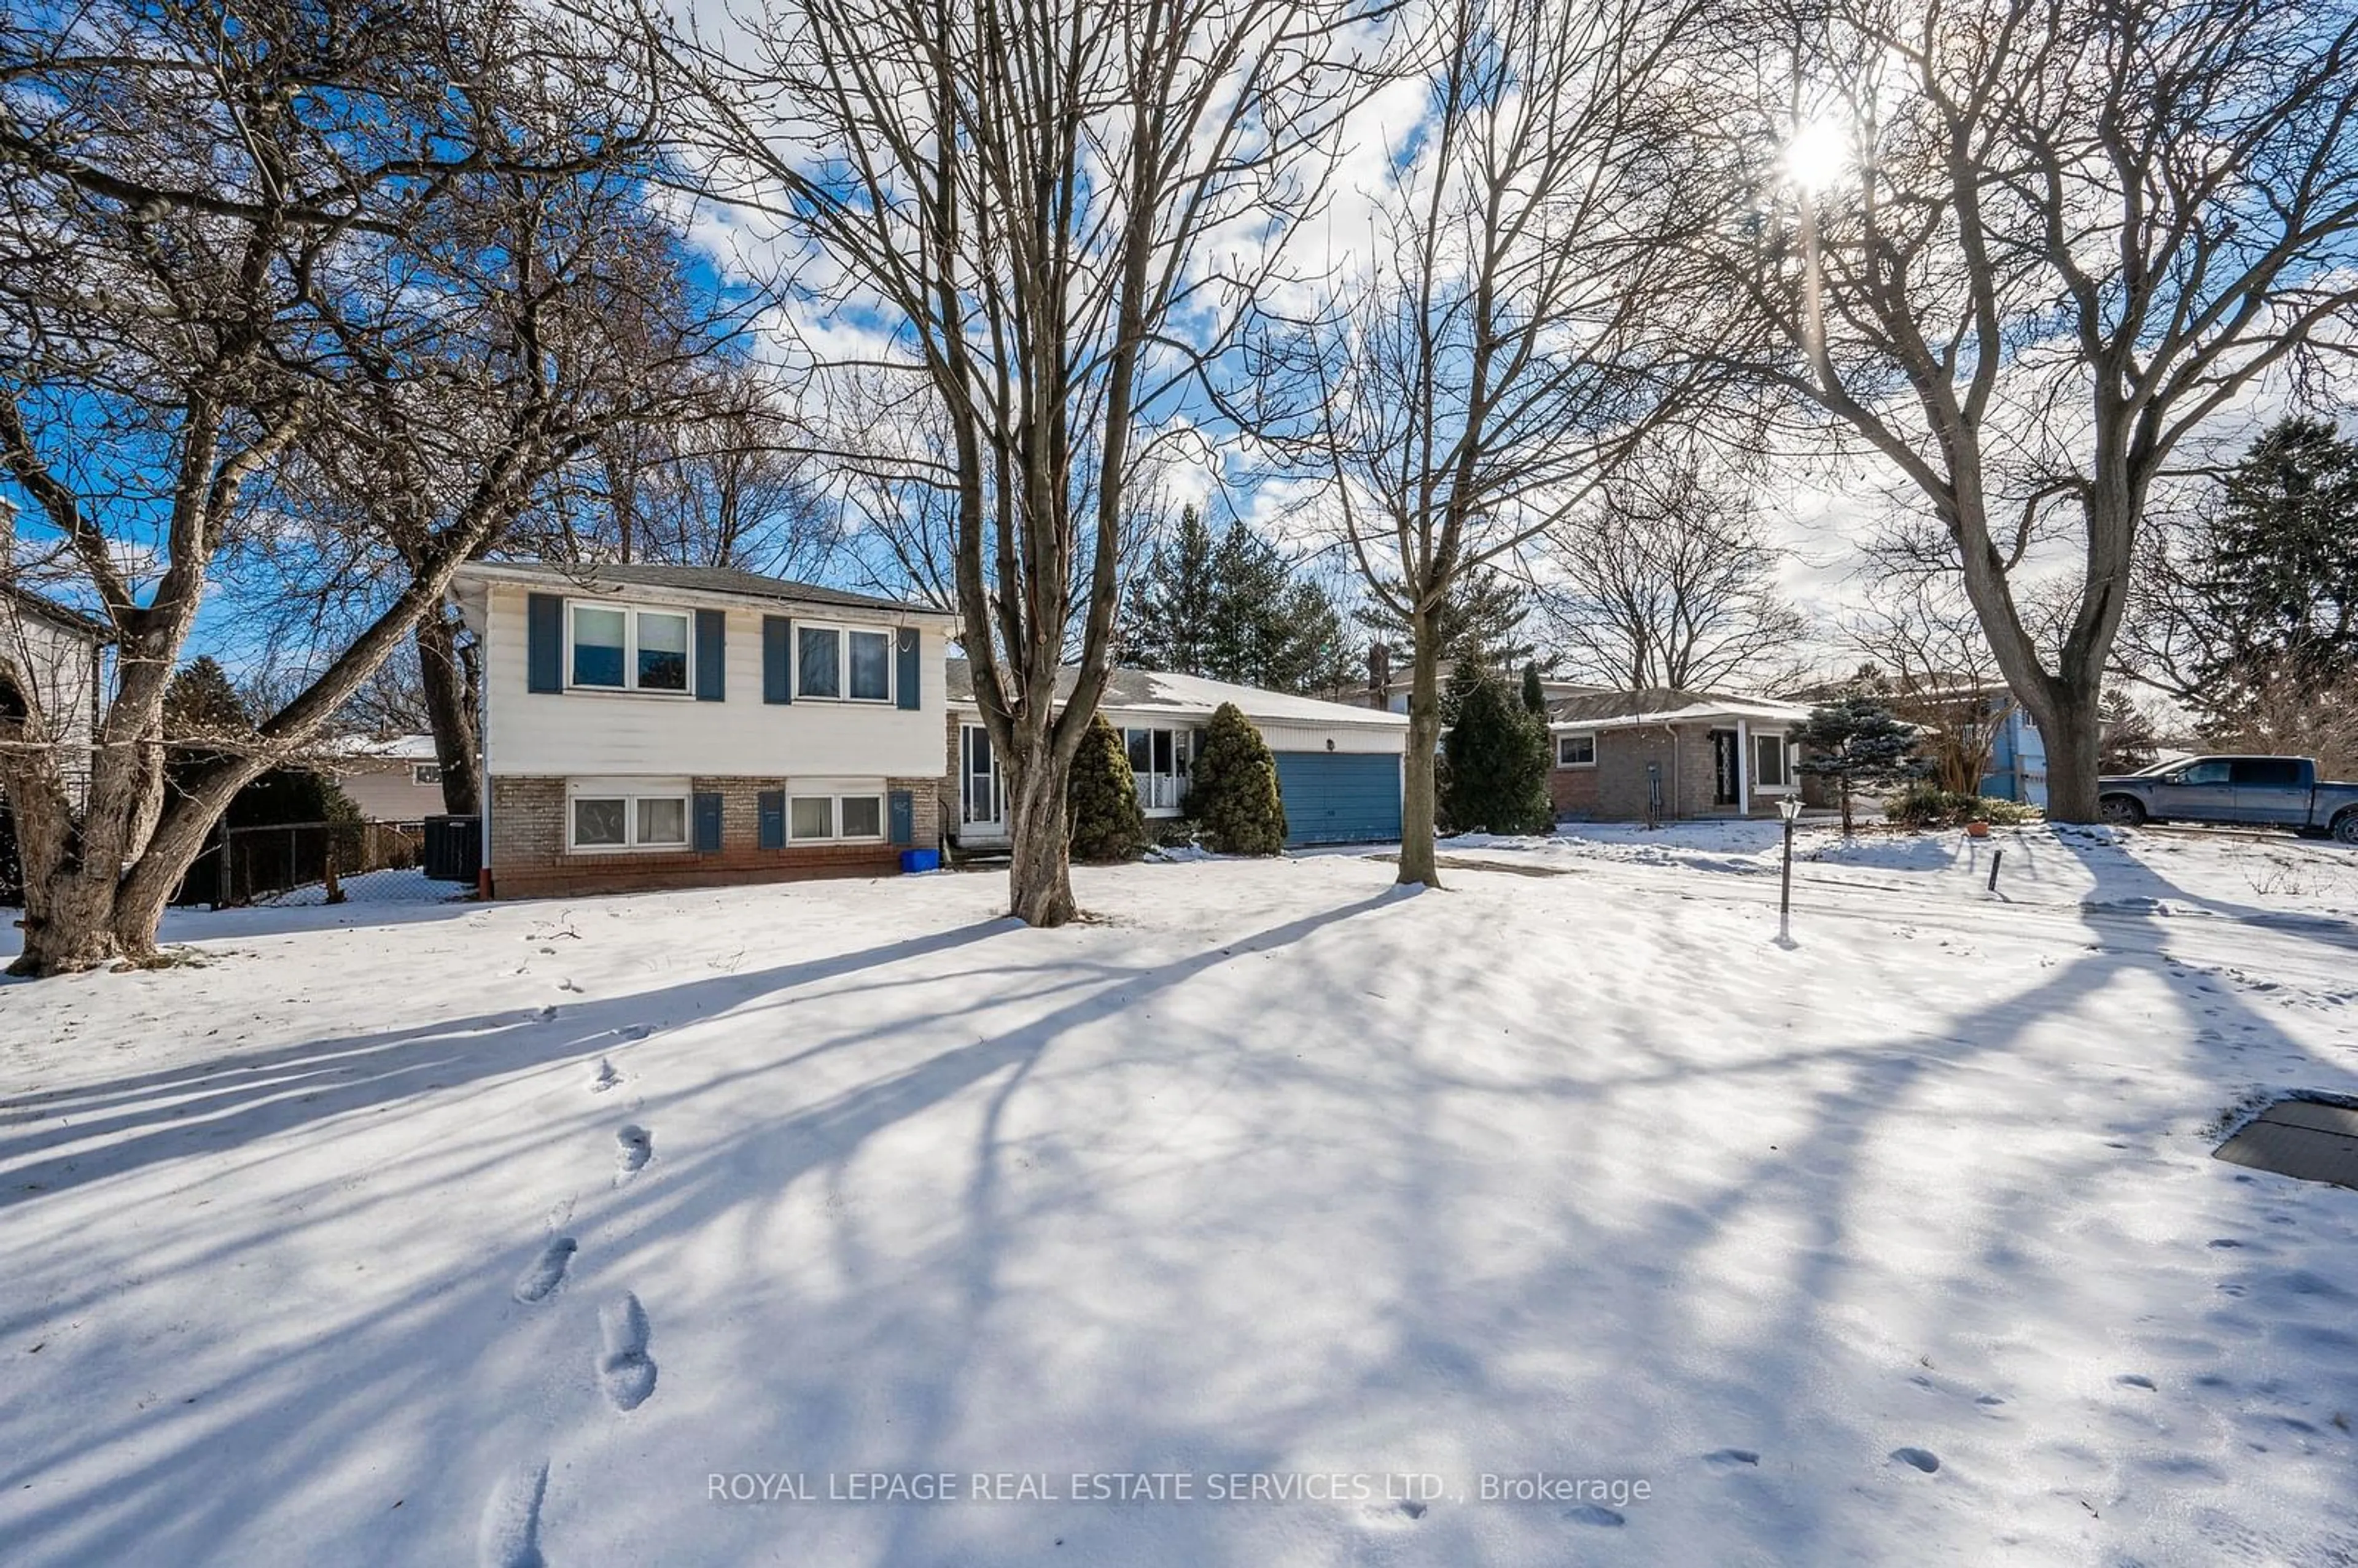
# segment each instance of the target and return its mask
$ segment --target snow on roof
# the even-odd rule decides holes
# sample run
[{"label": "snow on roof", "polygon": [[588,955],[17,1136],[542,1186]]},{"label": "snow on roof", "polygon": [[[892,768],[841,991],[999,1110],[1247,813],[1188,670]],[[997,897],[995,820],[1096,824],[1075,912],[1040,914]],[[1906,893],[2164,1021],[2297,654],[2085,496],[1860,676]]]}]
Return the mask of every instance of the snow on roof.
[{"label": "snow on roof", "polygon": [[541,581],[592,589],[637,587],[766,600],[823,607],[947,618],[947,613],[933,607],[819,585],[773,578],[736,568],[653,563],[585,563],[575,565],[526,562],[475,562],[460,569],[460,578]]},{"label": "snow on roof", "polygon": [[387,737],[347,737],[330,742],[335,752],[350,758],[432,762],[438,755],[434,737],[430,734],[405,734]]},{"label": "snow on roof", "polygon": [[1806,706],[1763,697],[1670,688],[1652,688],[1572,697],[1549,704],[1550,730],[1583,731],[1704,721],[1725,719],[1793,724],[1806,722],[1811,711]]},{"label": "snow on roof", "polygon": [[[1162,712],[1204,718],[1224,703],[1232,703],[1258,724],[1272,723],[1405,730],[1408,721],[1405,715],[1191,676],[1117,667],[1109,675],[1099,707],[1121,712]],[[971,706],[973,699],[971,667],[967,659],[946,659],[946,686],[950,702]],[[1060,701],[1067,698],[1078,681],[1078,668],[1068,665],[1058,672],[1057,695]]]}]

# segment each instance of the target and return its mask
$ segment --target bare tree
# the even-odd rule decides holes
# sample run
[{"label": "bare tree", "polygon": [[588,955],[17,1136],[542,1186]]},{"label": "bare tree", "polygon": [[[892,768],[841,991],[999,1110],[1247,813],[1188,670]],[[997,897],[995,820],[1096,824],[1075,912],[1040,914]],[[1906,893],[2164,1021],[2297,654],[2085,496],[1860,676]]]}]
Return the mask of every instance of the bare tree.
[{"label": "bare tree", "polygon": [[[1076,915],[1066,861],[1065,776],[1102,689],[1120,572],[1126,497],[1159,439],[1184,427],[1183,396],[1232,341],[1238,313],[1271,265],[1265,238],[1317,199],[1317,147],[1356,88],[1344,29],[1376,8],[1361,0],[774,0],[711,48],[674,35],[668,48],[702,125],[714,190],[775,219],[807,265],[789,278],[788,297],[876,329],[860,349],[811,339],[815,362],[894,376],[947,438],[930,476],[951,503],[955,588],[981,719],[1008,773],[1011,912],[1032,925],[1058,925]],[[1055,687],[1076,591],[1084,604],[1077,682],[1060,710]]]},{"label": "bare tree", "polygon": [[1783,555],[1764,539],[1757,492],[1742,475],[1727,471],[1696,450],[1673,447],[1644,453],[1602,484],[1595,505],[1549,533],[1543,548],[1543,596],[1557,639],[1574,674],[1626,689],[1740,687],[1765,692],[1794,683],[1806,668],[1811,622],[1779,590],[1775,578]]},{"label": "bare tree", "polygon": [[1958,589],[1953,576],[1887,574],[1866,603],[1841,618],[1836,633],[1839,643],[1866,660],[1854,688],[1882,699],[1896,716],[1919,727],[1920,754],[1929,761],[1943,791],[1976,795],[1989,769],[1997,734],[2015,705],[1973,608]]},{"label": "bare tree", "polygon": [[649,416],[607,431],[597,442],[589,470],[596,481],[557,514],[540,545],[566,560],[659,561],[730,568],[795,579],[822,574],[834,563],[838,526],[822,491],[817,454],[800,422],[783,407],[773,375],[743,358],[719,358],[678,377],[675,395],[652,406]]},{"label": "bare tree", "polygon": [[[2290,6],[2256,0],[2048,0],[1982,9],[1890,0],[1765,0],[1747,10],[1711,63],[1722,89],[1697,124],[1694,158],[1722,169],[1729,218],[1698,253],[1693,319],[1739,319],[1743,373],[1864,443],[1928,502],[2004,676],[2047,735],[2050,816],[2064,821],[2094,817],[2102,680],[2126,600],[2151,487],[2217,413],[2325,338],[2345,333],[2358,288],[2348,257],[2358,220],[2358,18],[2348,3]],[[2025,596],[2042,579],[2065,583],[2070,609],[2059,644],[2044,648]]]},{"label": "bare tree", "polygon": [[[632,266],[642,204],[624,162],[641,143],[649,110],[616,75],[614,45],[523,5],[485,5],[458,22],[439,5],[273,2],[240,6],[102,0],[0,32],[0,241],[13,259],[0,273],[0,464],[114,640],[118,680],[97,724],[85,796],[71,792],[47,714],[0,721],[0,773],[17,818],[28,884],[22,972],[50,973],[152,955],[162,907],[233,794],[323,726],[441,600],[451,573],[525,505],[540,480],[632,398],[617,330],[641,331]],[[340,447],[387,473],[412,460],[453,478],[446,503],[408,515],[402,535],[316,554],[365,611],[349,635],[321,642],[308,681],[242,743],[164,783],[162,704],[217,565],[267,533],[291,558],[315,533],[257,498],[290,465]]]},{"label": "bare tree", "polygon": [[1509,557],[1573,514],[1660,423],[1681,412],[1693,387],[1658,319],[1668,258],[1659,238],[1683,182],[1650,129],[1679,69],[1673,55],[1695,12],[1641,0],[1571,6],[1541,0],[1454,0],[1431,18],[1439,34],[1419,139],[1385,161],[1369,248],[1314,319],[1279,322],[1269,341],[1261,432],[1297,473],[1311,476],[1369,591],[1375,612],[1405,623],[1413,656],[1399,881],[1435,885],[1433,762],[1441,723],[1439,617],[1466,573]]}]

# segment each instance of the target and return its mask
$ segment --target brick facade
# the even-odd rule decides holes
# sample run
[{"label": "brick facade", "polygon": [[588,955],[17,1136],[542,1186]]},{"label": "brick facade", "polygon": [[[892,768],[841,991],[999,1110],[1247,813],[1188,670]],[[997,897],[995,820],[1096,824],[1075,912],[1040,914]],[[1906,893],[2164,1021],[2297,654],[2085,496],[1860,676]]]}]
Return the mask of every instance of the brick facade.
[{"label": "brick facade", "polygon": [[[1648,764],[1660,765],[1664,819],[1737,816],[1736,806],[1714,803],[1713,752],[1710,725],[1650,726],[1603,730],[1596,733],[1596,763],[1589,768],[1552,768],[1550,777],[1551,795],[1559,817],[1608,821],[1643,821],[1647,815],[1649,794]],[[1774,797],[1754,795],[1751,816],[1774,817],[1777,814]]]},{"label": "brick facade", "polygon": [[886,779],[885,791],[908,791],[912,804],[912,846],[863,843],[759,848],[759,794],[788,784],[779,778],[698,777],[690,781],[693,792],[722,796],[720,849],[716,853],[674,850],[587,853],[568,851],[566,779],[553,776],[495,775],[490,782],[491,827],[488,871],[495,897],[528,897],[898,873],[900,849],[938,846],[939,777]]}]

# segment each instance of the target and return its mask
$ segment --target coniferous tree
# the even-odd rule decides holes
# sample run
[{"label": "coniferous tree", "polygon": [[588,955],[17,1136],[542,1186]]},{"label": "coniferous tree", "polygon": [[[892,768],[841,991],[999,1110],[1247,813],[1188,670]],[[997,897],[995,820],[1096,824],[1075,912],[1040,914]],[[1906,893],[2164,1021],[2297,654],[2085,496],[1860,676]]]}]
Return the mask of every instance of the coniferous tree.
[{"label": "coniferous tree", "polygon": [[[1481,569],[1465,575],[1441,609],[1437,627],[1442,658],[1454,665],[1470,664],[1495,670],[1511,669],[1535,659],[1538,644],[1520,632],[1532,607],[1529,592],[1516,579],[1493,569]],[[1360,610],[1357,619],[1385,642],[1400,648],[1407,644],[1408,629],[1399,617],[1377,604]]]},{"label": "coniferous tree", "polygon": [[1216,540],[1195,509],[1188,508],[1172,537],[1155,550],[1125,608],[1123,659],[1135,666],[1303,694],[1341,691],[1355,683],[1361,653],[1330,592],[1318,581],[1293,576],[1282,554],[1239,519]]},{"label": "coniferous tree", "polygon": [[2106,693],[2102,708],[2105,725],[2100,756],[2100,767],[2106,773],[2136,773],[2158,761],[2160,737],[2153,719],[2119,690]]},{"label": "coniferous tree", "polygon": [[2232,680],[2240,671],[2284,675],[2321,684],[2345,678],[2358,665],[2358,439],[2342,438],[2329,419],[2293,416],[2268,429],[2228,476],[2198,574],[2197,589],[2217,622],[2206,676]]},{"label": "coniferous tree", "polygon": [[1545,717],[1546,702],[1541,671],[1534,661],[1525,665],[1522,677],[1521,697],[1525,708],[1531,712]]},{"label": "coniferous tree", "polygon": [[1116,863],[1136,860],[1143,853],[1147,841],[1146,824],[1122,738],[1100,713],[1094,718],[1076,755],[1067,782],[1070,858],[1084,863]]},{"label": "coniferous tree", "polygon": [[1212,715],[1193,767],[1191,787],[1184,805],[1185,815],[1197,824],[1208,847],[1220,853],[1245,855],[1277,855],[1283,849],[1287,829],[1273,756],[1259,730],[1236,705],[1224,703]]},{"label": "coniferous tree", "polygon": [[1214,678],[1250,685],[1267,685],[1274,666],[1282,661],[1288,636],[1280,614],[1290,575],[1282,556],[1240,520],[1232,520],[1215,554],[1212,570],[1217,586],[1206,652],[1206,674]]},{"label": "coniferous tree", "polygon": [[229,739],[243,736],[253,729],[253,717],[233,681],[211,654],[199,656],[173,675],[163,697],[162,715],[168,740]]},{"label": "coniferous tree", "polygon": [[1803,753],[1797,771],[1833,780],[1837,787],[1844,836],[1854,833],[1854,800],[1856,790],[1895,784],[1922,775],[1926,769],[1916,756],[1916,736],[1911,728],[1896,718],[1887,707],[1871,697],[1855,695],[1814,708],[1794,737]]},{"label": "coniferous tree", "polygon": [[1483,665],[1459,665],[1451,680],[1455,719],[1442,741],[1445,776],[1442,803],[1443,814],[1454,831],[1511,834],[1546,833],[1552,826],[1554,808],[1548,790],[1549,742],[1544,719],[1526,705],[1504,677]]},{"label": "coniferous tree", "polygon": [[1157,544],[1126,605],[1122,634],[1124,662],[1147,669],[1197,676],[1207,675],[1206,648],[1220,591],[1213,565],[1217,544],[1196,508],[1184,508],[1175,530],[1169,538]]}]

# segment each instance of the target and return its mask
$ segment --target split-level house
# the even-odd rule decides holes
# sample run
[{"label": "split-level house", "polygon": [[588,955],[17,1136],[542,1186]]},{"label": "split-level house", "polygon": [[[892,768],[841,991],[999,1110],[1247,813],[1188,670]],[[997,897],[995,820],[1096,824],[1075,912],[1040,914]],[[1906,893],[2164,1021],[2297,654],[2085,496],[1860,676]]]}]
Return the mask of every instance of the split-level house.
[{"label": "split-level house", "polygon": [[946,706],[942,671],[952,617],[930,608],[726,568],[655,565],[477,563],[461,569],[452,594],[482,647],[483,880],[492,896],[522,896],[883,872],[896,870],[902,849],[935,847]]}]

